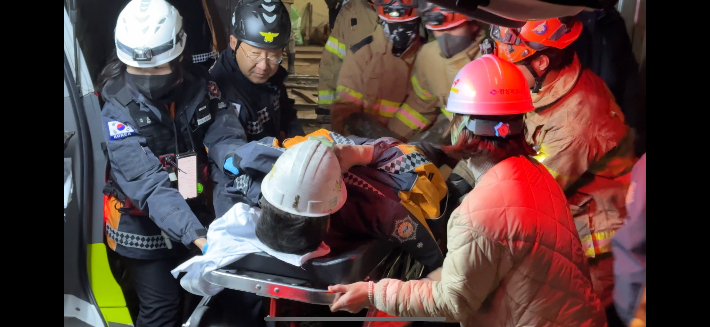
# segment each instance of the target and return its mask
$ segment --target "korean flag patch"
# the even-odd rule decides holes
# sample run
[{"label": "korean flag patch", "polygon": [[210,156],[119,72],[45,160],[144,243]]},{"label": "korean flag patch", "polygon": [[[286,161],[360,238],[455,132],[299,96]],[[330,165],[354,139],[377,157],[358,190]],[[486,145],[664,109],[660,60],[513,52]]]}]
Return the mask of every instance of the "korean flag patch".
[{"label": "korean flag patch", "polygon": [[118,140],[136,134],[135,130],[129,125],[116,121],[109,121],[107,123],[109,134],[111,140]]}]

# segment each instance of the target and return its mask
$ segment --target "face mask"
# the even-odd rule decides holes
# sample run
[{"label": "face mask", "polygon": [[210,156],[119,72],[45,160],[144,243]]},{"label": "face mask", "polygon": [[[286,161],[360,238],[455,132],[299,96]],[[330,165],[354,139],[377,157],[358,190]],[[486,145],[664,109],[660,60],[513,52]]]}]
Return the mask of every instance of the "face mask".
[{"label": "face mask", "polygon": [[177,72],[174,71],[166,75],[139,75],[129,74],[132,81],[140,93],[144,95],[147,98],[156,103],[166,104],[171,102],[179,92],[176,91],[180,78]]},{"label": "face mask", "polygon": [[445,33],[436,38],[436,39],[443,54],[447,59],[452,57],[457,54],[466,49],[471,45],[473,41],[472,34],[468,33],[468,34],[459,36],[450,34],[449,33]]},{"label": "face mask", "polygon": [[389,38],[393,45],[392,52],[394,55],[398,57],[407,50],[412,43],[416,40],[419,25],[416,19],[414,22],[390,23],[385,22],[383,25],[385,36]]}]

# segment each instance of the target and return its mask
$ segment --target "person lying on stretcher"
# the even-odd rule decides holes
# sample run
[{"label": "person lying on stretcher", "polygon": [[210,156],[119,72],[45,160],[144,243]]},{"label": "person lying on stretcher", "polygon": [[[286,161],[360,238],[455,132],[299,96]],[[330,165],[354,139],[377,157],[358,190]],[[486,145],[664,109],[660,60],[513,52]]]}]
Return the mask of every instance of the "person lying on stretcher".
[{"label": "person lying on stretcher", "polygon": [[401,270],[391,270],[407,279],[416,279],[442,266],[444,257],[431,230],[430,223],[442,216],[440,205],[447,196],[447,187],[437,168],[445,163],[438,160],[445,158],[433,147],[408,145],[390,138],[374,140],[354,137],[347,138],[324,129],[305,136],[286,140],[280,147],[275,138],[264,138],[241,147],[231,162],[239,170],[235,178],[216,194],[231,194],[231,208],[209,226],[205,255],[194,257],[170,271],[176,279],[181,271],[186,273],[180,280],[181,286],[191,293],[202,296],[213,296],[224,288],[205,281],[204,275],[237,261],[248,254],[263,251],[287,263],[300,266],[309,259],[327,254],[330,247],[375,238],[388,239],[400,246],[416,263]]},{"label": "person lying on stretcher", "polygon": [[232,162],[242,173],[226,186],[229,193],[235,195],[235,199],[253,206],[260,206],[262,211],[256,226],[256,237],[265,245],[279,252],[300,255],[314,251],[325,239],[346,241],[367,238],[386,238],[398,244],[428,271],[438,268],[443,264],[443,256],[427,221],[438,219],[441,215],[440,204],[447,194],[447,187],[436,165],[430,161],[420,148],[389,138],[374,140],[355,137],[347,137],[322,129],[303,137],[297,137],[284,141],[280,148],[274,138],[265,138],[242,147]]}]

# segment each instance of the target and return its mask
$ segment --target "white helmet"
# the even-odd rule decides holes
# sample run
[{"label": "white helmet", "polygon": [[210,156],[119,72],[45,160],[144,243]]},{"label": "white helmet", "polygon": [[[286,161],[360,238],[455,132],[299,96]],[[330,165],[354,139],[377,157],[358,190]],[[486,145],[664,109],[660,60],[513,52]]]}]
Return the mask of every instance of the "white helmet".
[{"label": "white helmet", "polygon": [[271,204],[279,209],[292,214],[310,217],[324,216],[338,211],[344,204],[347,197],[347,192],[343,180],[338,159],[332,150],[330,142],[320,140],[312,137],[305,141],[299,143],[288,149],[278,158],[269,174],[262,181],[261,190],[263,197]]},{"label": "white helmet", "polygon": [[186,39],[186,34],[183,29],[183,20],[177,9],[164,0],[131,0],[120,13],[115,30],[115,42],[118,58],[127,65],[135,67],[154,67],[168,62],[179,56],[183,51]]}]

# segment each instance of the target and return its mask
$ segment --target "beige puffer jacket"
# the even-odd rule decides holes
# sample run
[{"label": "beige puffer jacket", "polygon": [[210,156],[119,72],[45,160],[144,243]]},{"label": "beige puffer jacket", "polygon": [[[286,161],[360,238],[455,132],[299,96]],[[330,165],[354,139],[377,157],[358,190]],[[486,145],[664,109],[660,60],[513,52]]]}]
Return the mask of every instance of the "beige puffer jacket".
[{"label": "beige puffer jacket", "polygon": [[441,281],[434,282],[418,280],[405,282],[392,279],[383,279],[376,284],[374,298],[376,308],[394,316],[446,317],[448,321],[458,321],[463,326],[606,326],[606,318],[600,302],[592,289],[587,262],[562,190],[544,166],[523,156],[509,158],[497,164],[483,175],[474,189],[466,197],[462,205],[455,210],[448,223],[447,254],[441,272]]}]

